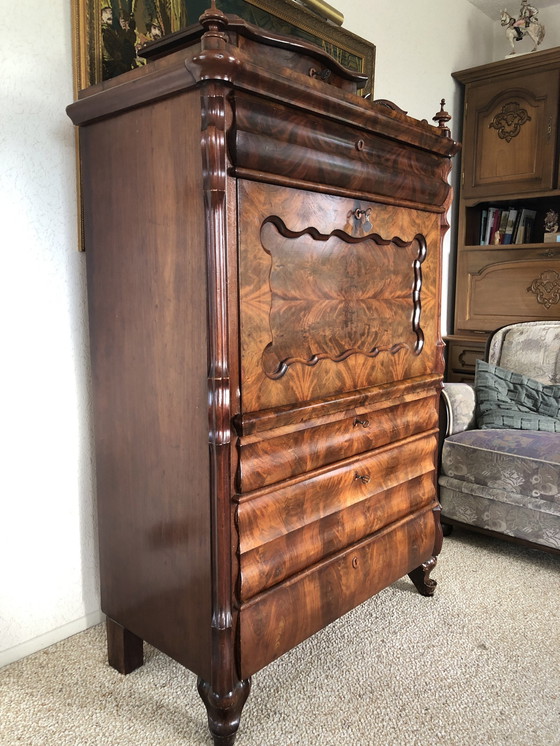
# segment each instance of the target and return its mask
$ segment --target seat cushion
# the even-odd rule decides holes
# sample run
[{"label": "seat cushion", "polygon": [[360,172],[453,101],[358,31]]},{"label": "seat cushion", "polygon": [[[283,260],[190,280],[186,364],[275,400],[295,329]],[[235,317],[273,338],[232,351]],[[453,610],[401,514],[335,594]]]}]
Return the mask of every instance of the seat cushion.
[{"label": "seat cushion", "polygon": [[449,437],[444,442],[439,483],[443,515],[470,524],[560,549],[560,434],[556,433],[498,429],[464,431]]},{"label": "seat cushion", "polygon": [[486,429],[465,431],[448,437],[444,443],[442,459],[442,474],[485,487],[560,504],[560,434],[546,432]]}]

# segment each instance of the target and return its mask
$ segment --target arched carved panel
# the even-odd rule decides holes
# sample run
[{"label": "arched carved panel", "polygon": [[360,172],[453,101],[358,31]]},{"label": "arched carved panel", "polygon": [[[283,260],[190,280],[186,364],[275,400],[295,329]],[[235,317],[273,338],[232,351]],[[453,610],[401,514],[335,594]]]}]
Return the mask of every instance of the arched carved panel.
[{"label": "arched carved panel", "polygon": [[552,188],[554,179],[555,143],[549,132],[554,130],[557,114],[558,73],[554,71],[531,72],[512,74],[507,80],[499,76],[468,86],[466,94],[466,107],[462,196],[466,198],[480,196],[487,199],[495,195],[515,194]]},{"label": "arched carved panel", "polygon": [[482,266],[478,270],[473,266],[467,275],[467,317],[464,326],[473,329],[490,331],[503,323],[511,323],[528,319],[556,319],[560,305],[560,262],[551,260],[548,268],[543,270],[543,262],[529,259],[497,261],[490,265]]}]

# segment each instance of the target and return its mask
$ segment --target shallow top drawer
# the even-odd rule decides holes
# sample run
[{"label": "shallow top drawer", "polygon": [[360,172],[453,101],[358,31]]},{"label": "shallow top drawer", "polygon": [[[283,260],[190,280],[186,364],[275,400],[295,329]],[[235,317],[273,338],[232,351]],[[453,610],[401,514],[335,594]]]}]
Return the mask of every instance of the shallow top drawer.
[{"label": "shallow top drawer", "polygon": [[258,173],[261,180],[266,173],[270,181],[284,183],[284,177],[313,185],[328,186],[330,192],[337,188],[388,199],[399,204],[416,204],[432,211],[443,211],[449,192],[448,175],[449,163],[437,154],[385,137],[381,134],[356,128],[273,101],[237,92],[235,99],[235,125],[230,134],[230,151],[235,167]]}]

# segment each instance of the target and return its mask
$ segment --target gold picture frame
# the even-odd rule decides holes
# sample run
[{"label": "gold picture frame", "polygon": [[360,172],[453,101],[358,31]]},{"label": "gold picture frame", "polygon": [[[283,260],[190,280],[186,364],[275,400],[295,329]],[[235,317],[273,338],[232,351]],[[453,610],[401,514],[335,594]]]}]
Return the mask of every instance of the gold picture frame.
[{"label": "gold picture frame", "polygon": [[[362,91],[363,95],[373,96],[375,57],[375,45],[331,22],[320,15],[292,0],[217,0],[217,6],[226,12],[238,15],[275,33],[297,36],[320,46],[346,67],[368,75],[368,81]],[[127,13],[132,8],[140,18],[142,26],[138,23],[137,36],[141,32],[148,41],[149,32],[144,33],[148,8],[160,7],[175,9],[174,13],[166,12],[162,33],[166,35],[197,22],[199,15],[211,4],[209,0],[135,0],[72,0],[74,63],[74,84],[76,97],[79,91],[114,75],[108,73],[103,60],[102,8],[111,6],[113,11],[113,25],[117,27],[119,19],[116,14]]]}]

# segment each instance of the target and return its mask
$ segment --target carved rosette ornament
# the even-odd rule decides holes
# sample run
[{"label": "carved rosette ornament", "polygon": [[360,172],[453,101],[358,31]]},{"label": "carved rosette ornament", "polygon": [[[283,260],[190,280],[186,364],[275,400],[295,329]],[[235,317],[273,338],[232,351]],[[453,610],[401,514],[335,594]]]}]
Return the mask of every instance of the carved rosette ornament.
[{"label": "carved rosette ornament", "polygon": [[560,303],[560,274],[554,270],[548,270],[541,273],[540,277],[536,278],[526,290],[535,294],[538,303],[543,305],[547,309],[556,304]]},{"label": "carved rosette ornament", "polygon": [[531,118],[526,110],[520,107],[518,102],[511,102],[504,105],[499,113],[495,115],[489,127],[497,130],[500,138],[509,142],[520,133],[522,127],[526,122],[531,120]]}]

